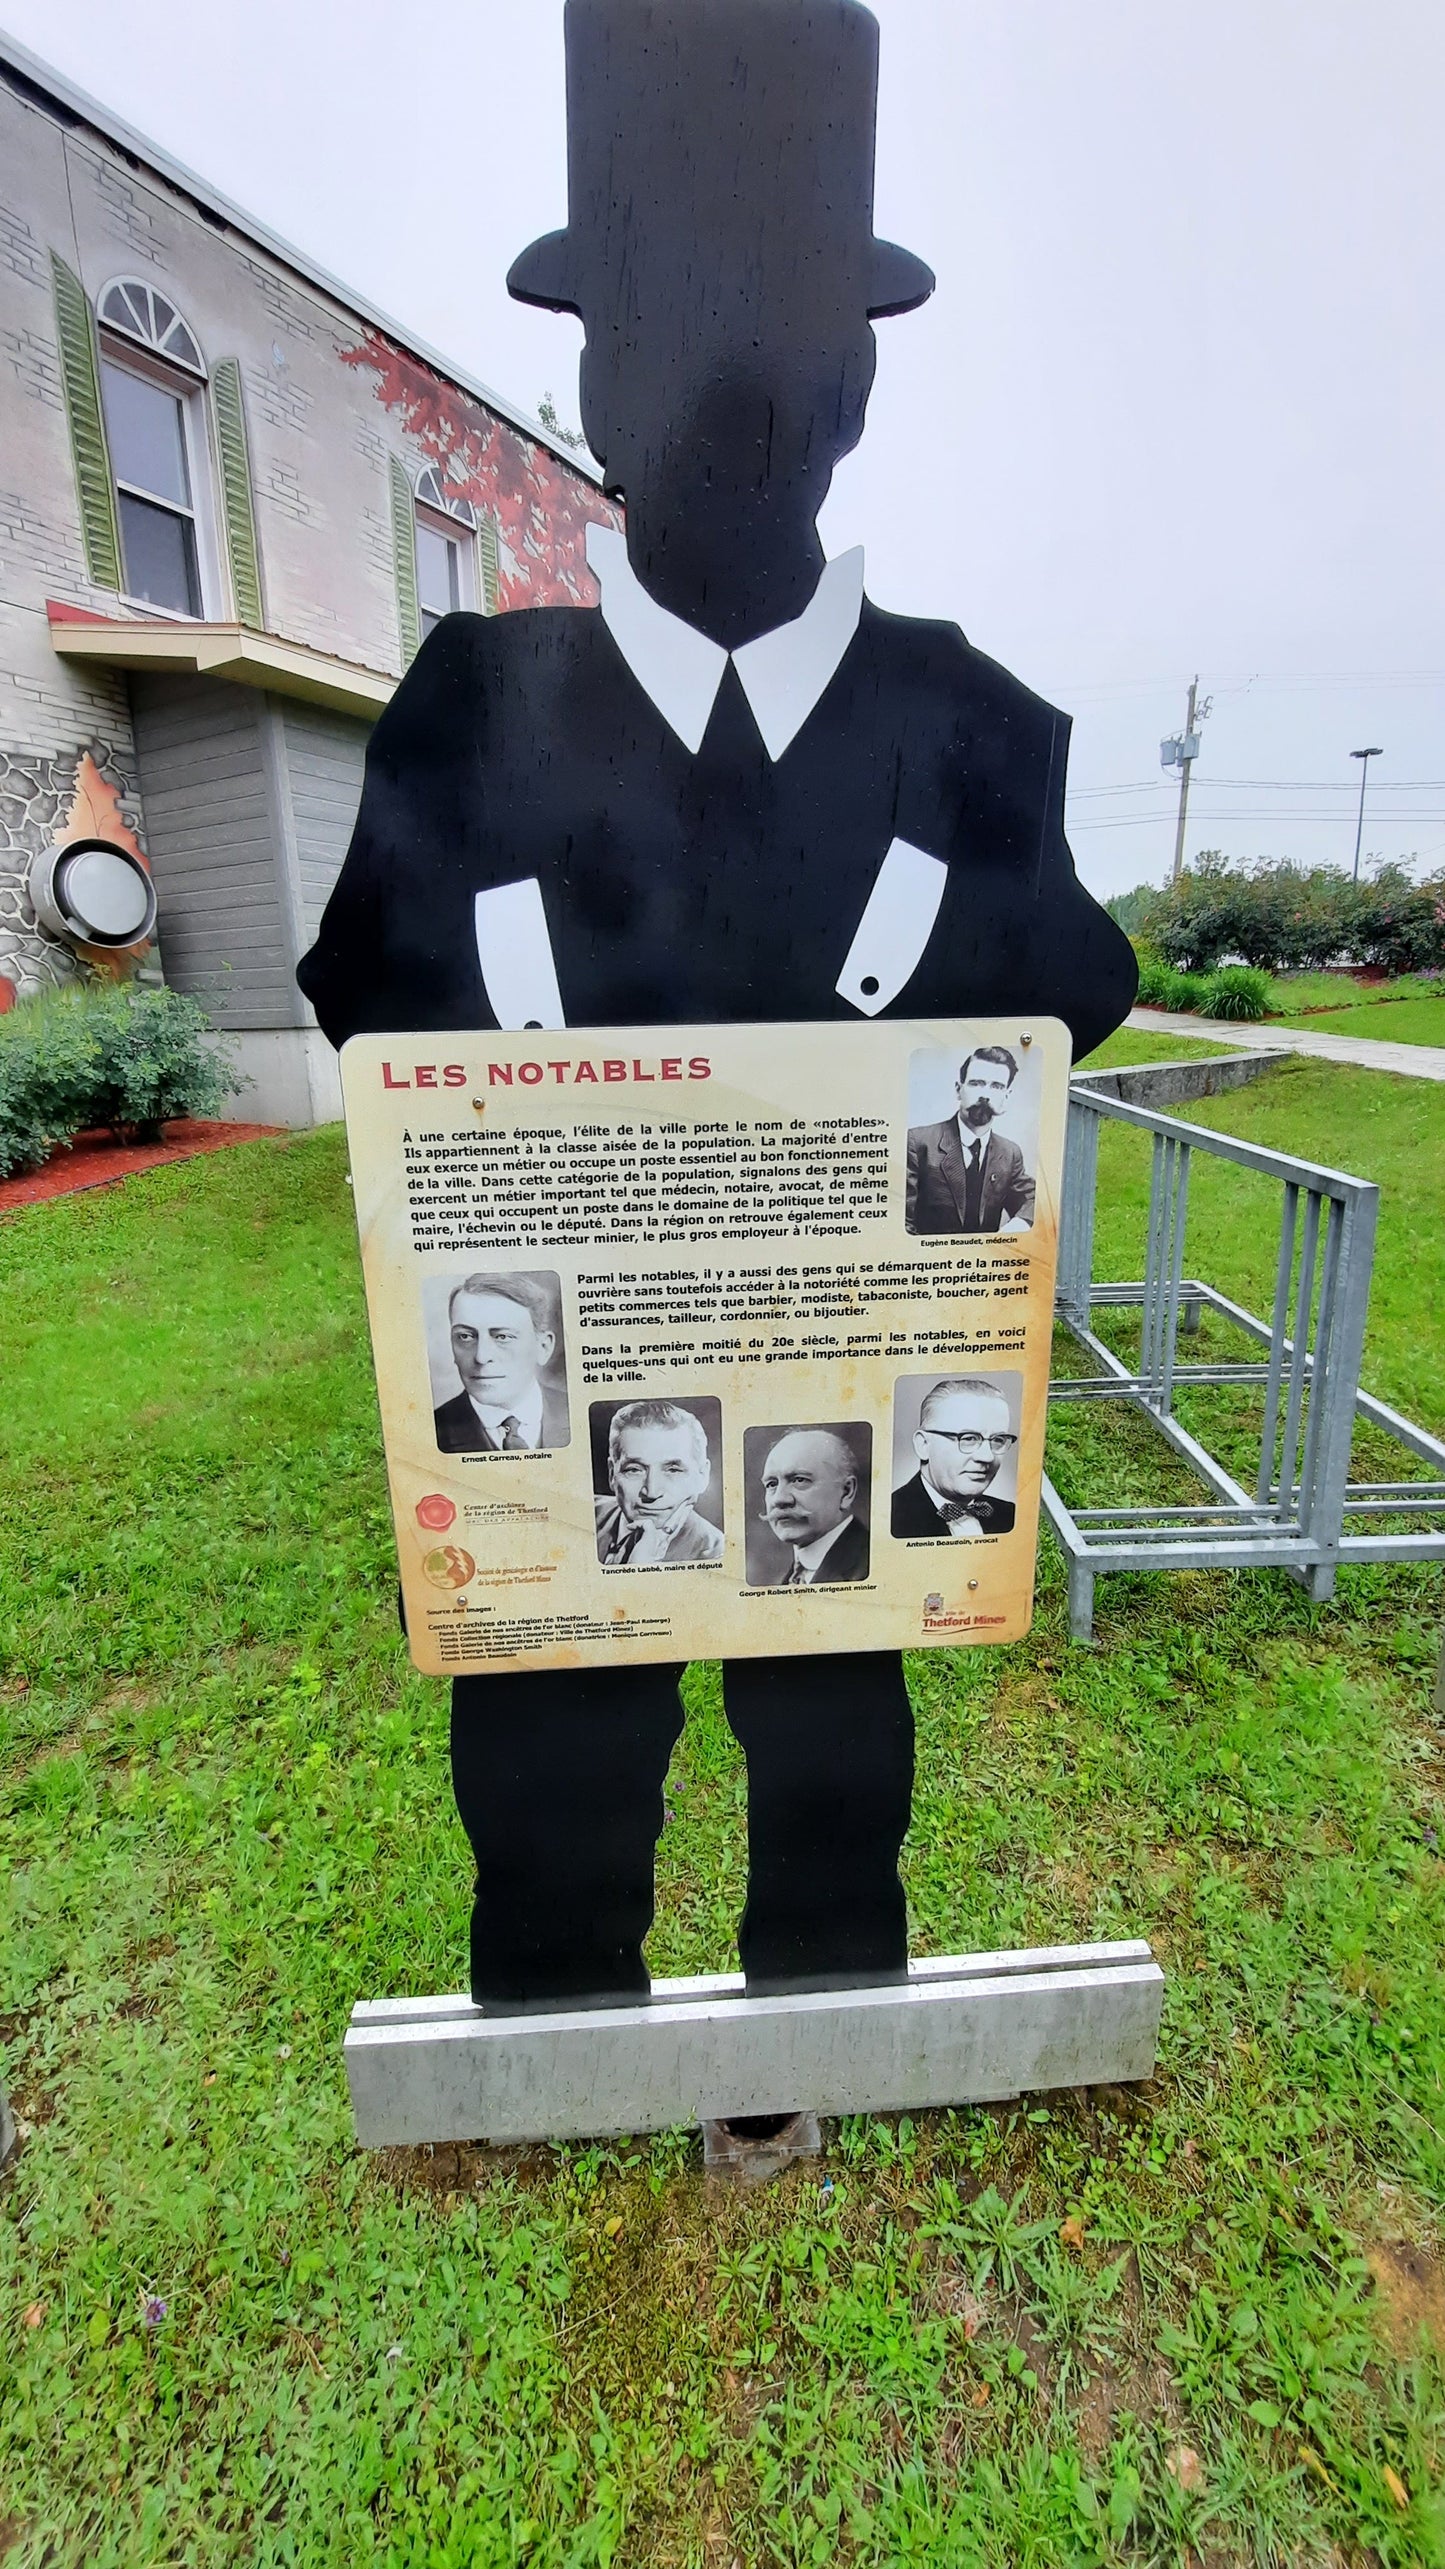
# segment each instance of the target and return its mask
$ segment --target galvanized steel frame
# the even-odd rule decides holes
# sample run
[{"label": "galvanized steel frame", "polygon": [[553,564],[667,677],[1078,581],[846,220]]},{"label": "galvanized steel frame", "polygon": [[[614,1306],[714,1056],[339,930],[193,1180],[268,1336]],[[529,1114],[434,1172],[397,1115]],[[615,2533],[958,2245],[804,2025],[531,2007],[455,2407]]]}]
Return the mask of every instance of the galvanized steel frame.
[{"label": "galvanized steel frame", "polygon": [[[1057,1284],[1057,1314],[1101,1370],[1051,1382],[1050,1401],[1123,1400],[1144,1413],[1211,1494],[1201,1505],[1070,1509],[1046,1474],[1042,1506],[1068,1560],[1071,1632],[1084,1641],[1092,1636],[1095,1579],[1111,1570],[1282,1565],[1318,1599],[1330,1596],[1341,1560],[1445,1558],[1445,1444],[1359,1389],[1378,1207],[1376,1185],[1077,1086],[1071,1089]],[[1283,1192],[1273,1312],[1266,1322],[1184,1268],[1191,1160],[1198,1150],[1275,1181]],[[1144,1279],[1137,1282],[1095,1284],[1092,1273],[1100,1125],[1105,1116],[1153,1136]],[[1182,1385],[1262,1383],[1264,1410],[1254,1488],[1246,1489],[1174,1415],[1175,1394]],[[1356,1418],[1365,1418],[1435,1469],[1430,1481],[1350,1484],[1348,1473]],[[1268,1350],[1260,1362],[1181,1362],[1179,1337],[1192,1335],[1206,1306]],[[1091,1326],[1095,1310],[1138,1306],[1142,1312],[1138,1368],[1132,1371]],[[1403,1516],[1434,1518],[1431,1530],[1345,1532],[1345,1519],[1381,1522]]]}]

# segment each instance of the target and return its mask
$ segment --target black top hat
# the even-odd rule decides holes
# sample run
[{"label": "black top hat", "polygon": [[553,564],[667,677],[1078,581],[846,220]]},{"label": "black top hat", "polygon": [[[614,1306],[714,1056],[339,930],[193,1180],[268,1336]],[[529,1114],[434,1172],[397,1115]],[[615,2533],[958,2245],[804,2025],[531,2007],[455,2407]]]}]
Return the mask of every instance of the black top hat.
[{"label": "black top hat", "polygon": [[861,301],[869,319],[911,310],[927,298],[936,280],[924,261],[872,232],[878,24],[858,0],[566,0],[569,226],[537,241],[514,261],[508,291],[524,302],[586,315],[615,292],[620,277],[648,264],[649,237],[665,231],[674,260],[681,251],[709,269],[711,245],[723,248],[730,277],[774,273],[785,241],[800,277],[820,300]]}]

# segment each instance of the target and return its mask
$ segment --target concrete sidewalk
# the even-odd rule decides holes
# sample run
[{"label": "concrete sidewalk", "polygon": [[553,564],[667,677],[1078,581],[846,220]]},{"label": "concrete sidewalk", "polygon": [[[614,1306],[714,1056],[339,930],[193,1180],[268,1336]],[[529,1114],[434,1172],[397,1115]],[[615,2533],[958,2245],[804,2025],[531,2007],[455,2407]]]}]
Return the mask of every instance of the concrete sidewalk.
[{"label": "concrete sidewalk", "polygon": [[1437,1082],[1445,1082],[1445,1048],[1293,1030],[1268,1021],[1244,1024],[1209,1020],[1192,1014],[1137,1007],[1126,1021],[1131,1028],[1217,1042],[1234,1049],[1284,1051]]}]

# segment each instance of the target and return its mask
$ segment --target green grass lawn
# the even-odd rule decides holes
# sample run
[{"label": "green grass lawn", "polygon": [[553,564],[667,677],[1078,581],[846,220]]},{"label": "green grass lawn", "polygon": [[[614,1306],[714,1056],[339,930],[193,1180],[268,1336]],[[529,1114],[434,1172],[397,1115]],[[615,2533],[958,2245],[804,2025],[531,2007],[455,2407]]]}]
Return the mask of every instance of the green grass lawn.
[{"label": "green grass lawn", "polygon": [[[1021,1646],[917,1658],[920,1774],[907,1868],[917,1950],[1147,1933],[1169,1973],[1161,2067],[1150,2088],[835,2126],[825,2161],[751,2197],[708,2198],[693,2135],[562,2151],[357,2154],[350,2140],[339,2041],[354,1997],[460,1985],[469,1884],[446,1771],[445,1689],[412,1673],[396,1636],[391,1542],[340,1137],[332,1132],[185,1164],[0,1225],[6,1435],[0,1533],[0,2059],[30,2135],[0,2194],[0,2557],[8,2569],[383,2565],[388,2569],[747,2569],[1312,2564],[1445,2561],[1445,2271],[1439,2256],[1445,2160],[1445,1728],[1429,1706],[1445,1593],[1438,1571],[1355,1571],[1322,1608],[1277,1575],[1104,1582],[1096,1652],[1067,1646],[1061,1574],[1046,1541],[1036,1630]],[[1386,1202],[1366,1379],[1438,1426],[1443,1419],[1441,1125],[1430,1088],[1303,1062],[1196,1115],[1382,1179]],[[661,1849],[655,1969],[728,1968],[741,1890],[743,1783],[709,1668],[693,1669]],[[1257,1306],[1273,1255],[1255,1200],[1200,1181],[1199,1262]],[[1113,1131],[1100,1273],[1128,1272],[1140,1214],[1137,1158]],[[1179,1039],[1128,1036],[1104,1057],[1177,1056]]]},{"label": "green grass lawn", "polygon": [[[1188,1121],[1378,1183],[1381,1195],[1363,1378],[1365,1387],[1438,1434],[1445,1434],[1445,1110],[1436,1084],[1297,1055],[1246,1088],[1178,1110]],[[1278,1240],[1277,1197],[1271,1186],[1226,1164],[1196,1158],[1191,1183],[1188,1259],[1216,1286],[1263,1317],[1271,1308]],[[1102,1136],[1096,1274],[1121,1278],[1141,1275],[1148,1200],[1148,1144],[1115,1125]],[[1124,1029],[1090,1057],[1088,1068],[1216,1054],[1228,1047]]]},{"label": "green grass lawn", "polygon": [[[1336,974],[1317,973],[1275,979],[1267,1025],[1287,1030],[1355,1035],[1372,1039],[1445,1047],[1445,993],[1414,976],[1394,985],[1360,983]],[[1149,1040],[1177,1047],[1178,1038],[1158,1037]],[[1391,987],[1400,995],[1388,995]]]},{"label": "green grass lawn", "polygon": [[1372,1039],[1445,1047],[1445,995],[1392,1000],[1362,999],[1358,1004],[1269,1020],[1295,1030],[1355,1035]]},{"label": "green grass lawn", "polygon": [[1401,986],[1414,992],[1419,986],[1410,975],[1401,982],[1365,982],[1352,974],[1320,970],[1270,974],[1271,1006],[1294,1010],[1348,1006],[1394,993]]}]

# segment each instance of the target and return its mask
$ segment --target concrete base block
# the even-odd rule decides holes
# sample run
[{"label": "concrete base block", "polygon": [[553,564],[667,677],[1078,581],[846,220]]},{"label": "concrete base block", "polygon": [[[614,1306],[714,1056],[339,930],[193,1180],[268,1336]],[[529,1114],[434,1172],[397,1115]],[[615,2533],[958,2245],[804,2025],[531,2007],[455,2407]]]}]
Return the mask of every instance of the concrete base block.
[{"label": "concrete base block", "polygon": [[906,1983],[749,1999],[736,1975],[656,1982],[650,2003],[618,2008],[489,2016],[463,1996],[361,2002],[353,2011],[344,2057],[358,2140],[365,2148],[469,2140],[506,2142],[606,2136],[769,2114],[875,2112],[1008,2099],[1028,2090],[1138,2081],[1153,2070],[1164,1978],[1146,1942],[1135,1941],[943,1958],[912,1963]]},{"label": "concrete base block", "polygon": [[227,1032],[222,1039],[248,1084],[235,1092],[226,1110],[238,1120],[278,1125],[300,1130],[339,1120],[343,1112],[337,1054],[318,1028],[252,1029]]}]

